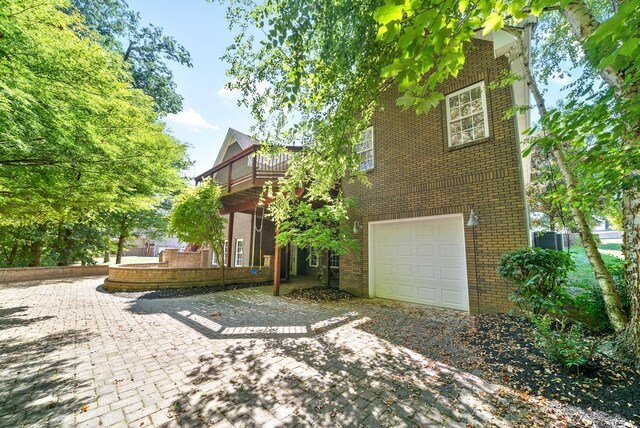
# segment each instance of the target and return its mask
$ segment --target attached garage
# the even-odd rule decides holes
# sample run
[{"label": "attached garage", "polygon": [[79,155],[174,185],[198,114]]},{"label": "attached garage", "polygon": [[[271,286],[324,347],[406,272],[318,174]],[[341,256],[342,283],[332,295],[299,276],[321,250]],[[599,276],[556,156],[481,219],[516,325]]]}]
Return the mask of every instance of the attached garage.
[{"label": "attached garage", "polygon": [[462,214],[415,218],[389,221],[369,222],[369,295],[373,296],[467,311],[469,310],[469,300],[464,233],[464,222]]}]

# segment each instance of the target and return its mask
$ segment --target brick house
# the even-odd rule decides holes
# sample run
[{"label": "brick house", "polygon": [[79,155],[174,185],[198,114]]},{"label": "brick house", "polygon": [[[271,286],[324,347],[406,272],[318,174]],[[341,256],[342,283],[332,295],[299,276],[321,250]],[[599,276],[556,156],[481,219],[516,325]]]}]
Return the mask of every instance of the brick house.
[{"label": "brick house", "polygon": [[[359,199],[359,207],[350,213],[362,247],[359,253],[342,256],[340,262],[340,287],[360,296],[381,297],[456,309],[473,312],[504,312],[511,307],[506,296],[512,291],[496,272],[497,262],[504,252],[529,245],[528,220],[524,192],[528,169],[527,159],[521,159],[520,132],[528,127],[528,117],[525,113],[506,120],[505,113],[515,105],[528,105],[528,91],[522,81],[505,88],[490,89],[489,84],[511,67],[507,56],[512,40],[503,32],[474,40],[468,51],[464,67],[457,78],[446,81],[439,89],[447,98],[427,115],[416,115],[414,111],[402,111],[395,103],[398,93],[394,89],[382,94],[381,109],[374,115],[358,149],[362,156],[361,170],[367,171],[370,189],[358,183],[343,184],[345,194]],[[466,225],[473,207],[480,223],[474,229]]]},{"label": "brick house", "polygon": [[[504,114],[515,105],[528,105],[528,91],[523,82],[490,90],[490,83],[498,80],[505,70],[518,71],[519,63],[509,61],[508,55],[513,45],[513,37],[504,31],[484,37],[478,36],[468,49],[465,65],[457,78],[446,81],[440,88],[447,98],[427,115],[416,115],[414,111],[402,111],[395,103],[398,93],[394,88],[383,93],[380,109],[375,113],[358,149],[362,157],[361,169],[366,171],[371,188],[354,182],[343,184],[344,194],[359,199],[359,206],[349,214],[362,249],[357,253],[331,258],[327,265],[339,271],[339,287],[359,296],[382,297],[473,312],[504,312],[511,307],[507,297],[511,290],[496,272],[497,261],[503,252],[529,245],[528,220],[524,192],[528,176],[528,160],[521,157],[520,132],[529,127],[528,113],[519,113],[509,120]],[[256,265],[259,257],[254,224],[262,224],[262,211],[256,207],[262,184],[268,180],[275,180],[286,171],[286,154],[280,160],[266,162],[255,154],[260,147],[258,142],[230,128],[213,168],[195,178],[212,177],[226,189],[223,214],[228,215],[227,265]],[[308,250],[289,247],[276,254],[275,266],[281,265],[280,275],[274,275],[274,281],[293,275],[313,274],[322,264],[317,254],[309,254]],[[274,224],[264,219],[262,254],[275,254]],[[466,226],[472,207],[480,223],[473,228]]]}]

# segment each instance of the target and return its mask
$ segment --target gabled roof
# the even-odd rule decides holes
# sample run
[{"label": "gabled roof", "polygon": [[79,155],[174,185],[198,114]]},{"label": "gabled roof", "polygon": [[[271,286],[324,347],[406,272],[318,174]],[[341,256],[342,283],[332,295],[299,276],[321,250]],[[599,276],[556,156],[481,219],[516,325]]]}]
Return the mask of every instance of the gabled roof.
[{"label": "gabled roof", "polygon": [[237,143],[241,148],[243,150],[260,143],[258,140],[256,140],[248,135],[241,132],[232,128],[229,128],[221,148],[215,161],[214,166],[222,162],[224,158],[227,151],[232,144]]}]

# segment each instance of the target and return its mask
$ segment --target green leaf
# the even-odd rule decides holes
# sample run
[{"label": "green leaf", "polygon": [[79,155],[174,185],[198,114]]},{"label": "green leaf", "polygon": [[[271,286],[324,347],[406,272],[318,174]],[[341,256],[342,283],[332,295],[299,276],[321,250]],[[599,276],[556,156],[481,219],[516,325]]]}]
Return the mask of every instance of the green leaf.
[{"label": "green leaf", "polygon": [[378,22],[383,25],[385,25],[392,21],[401,20],[403,15],[404,5],[386,4],[386,5],[379,7],[374,14],[373,18]]},{"label": "green leaf", "polygon": [[504,26],[504,22],[503,18],[500,14],[496,13],[492,13],[483,23],[484,28],[483,31],[483,35],[486,35],[493,31],[498,31]]}]

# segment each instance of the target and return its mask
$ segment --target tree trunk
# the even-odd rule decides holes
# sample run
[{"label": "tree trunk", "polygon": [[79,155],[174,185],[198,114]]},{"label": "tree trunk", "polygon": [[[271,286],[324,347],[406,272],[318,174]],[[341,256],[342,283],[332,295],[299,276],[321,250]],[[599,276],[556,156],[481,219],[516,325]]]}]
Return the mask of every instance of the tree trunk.
[{"label": "tree trunk", "polygon": [[9,267],[13,267],[17,253],[18,247],[18,241],[14,239],[11,249],[8,254],[7,257],[7,266]]},{"label": "tree trunk", "polygon": [[632,360],[636,366],[640,368],[640,287],[639,283],[640,267],[640,192],[635,188],[626,190],[622,200],[624,233],[623,242],[623,252],[625,260],[625,277],[628,297],[630,302],[630,321],[620,336],[618,344],[618,350]]},{"label": "tree trunk", "polygon": [[111,258],[110,257],[110,251],[105,251],[103,261],[103,263],[107,263],[110,262]]},{"label": "tree trunk", "polygon": [[[640,195],[634,184],[633,184],[623,189],[622,200],[624,240],[623,245],[623,252],[625,260],[625,278],[627,290],[631,305],[630,321],[619,338],[620,350],[632,358],[639,367],[640,365],[640,302],[639,265],[640,237],[639,229],[640,225],[639,207],[640,203]],[[574,0],[568,4],[563,11],[563,15],[572,28],[574,34],[584,47],[584,41],[593,34],[600,24],[590,11],[584,0]],[[638,95],[638,88],[637,81],[625,90],[623,86],[625,75],[625,70],[616,70],[610,65],[600,70],[600,75],[617,93],[623,99],[631,100]],[[616,12],[622,0],[612,0],[613,11]],[[631,145],[638,144],[632,139],[624,142]],[[637,131],[634,137],[638,138]]]},{"label": "tree trunk", "polygon": [[[621,304],[619,296],[612,277],[607,268],[598,249],[586,216],[579,206],[579,199],[576,195],[577,181],[568,164],[561,142],[556,142],[552,148],[552,153],[559,167],[567,188],[567,194],[570,210],[579,233],[589,262],[602,292],[608,317],[615,331],[621,333],[628,321]],[[524,78],[532,93],[540,116],[543,117],[548,113],[544,99],[531,72],[526,49],[520,33],[516,33],[519,55],[523,62]]]},{"label": "tree trunk", "polygon": [[40,267],[42,263],[42,258],[43,246],[41,242],[35,242],[30,245],[30,251],[32,255],[32,260],[30,266],[33,267]]},{"label": "tree trunk", "polygon": [[124,245],[124,244],[126,237],[125,235],[121,234],[118,239],[117,249],[116,258],[116,264],[121,264]]}]

